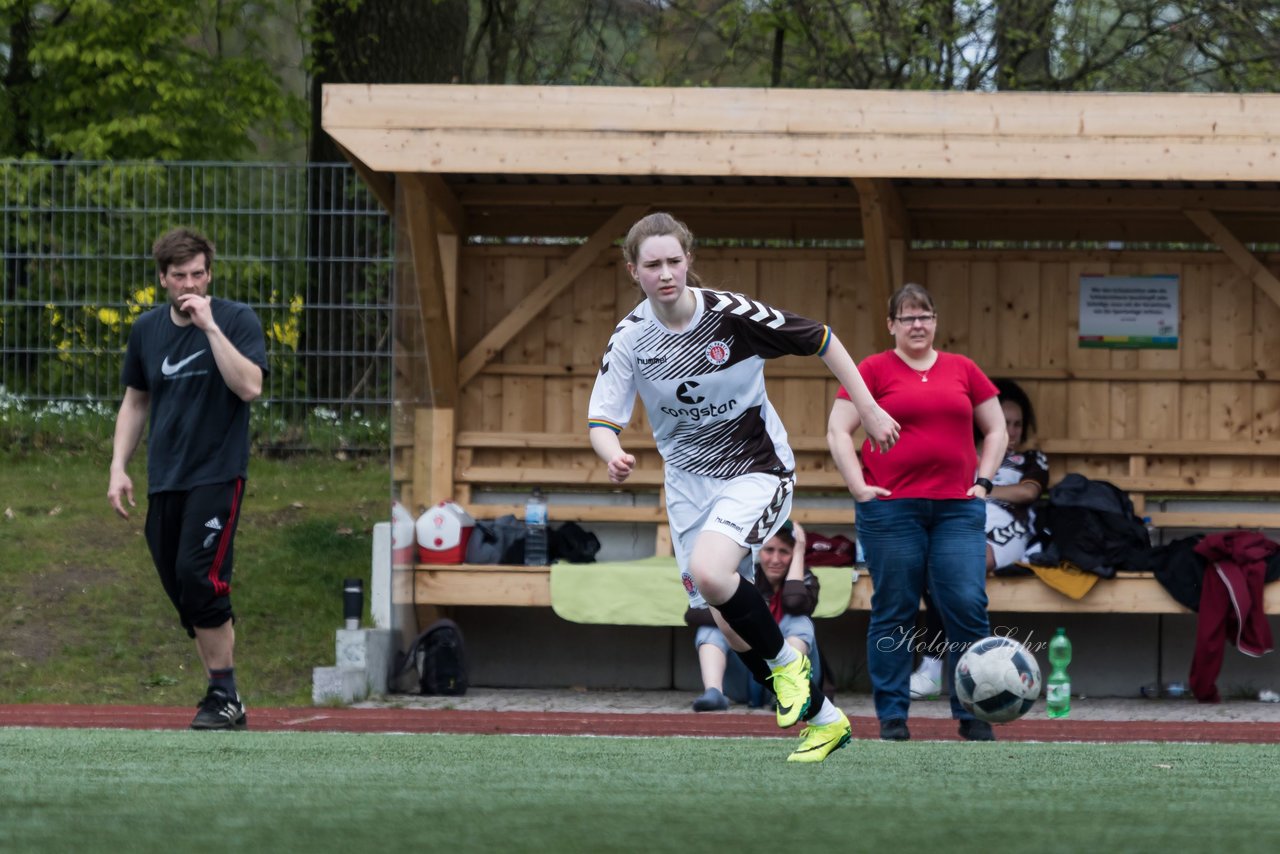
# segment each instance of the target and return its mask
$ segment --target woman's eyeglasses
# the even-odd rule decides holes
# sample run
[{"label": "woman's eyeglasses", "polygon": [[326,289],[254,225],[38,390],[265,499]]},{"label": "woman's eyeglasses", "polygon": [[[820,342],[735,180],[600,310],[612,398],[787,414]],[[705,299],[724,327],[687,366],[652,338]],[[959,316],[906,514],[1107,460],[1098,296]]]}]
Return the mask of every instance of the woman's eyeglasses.
[{"label": "woman's eyeglasses", "polygon": [[918,323],[922,325],[928,325],[934,322],[937,318],[937,314],[921,314],[919,315],[911,315],[899,316],[895,318],[897,322],[904,326],[909,327]]}]

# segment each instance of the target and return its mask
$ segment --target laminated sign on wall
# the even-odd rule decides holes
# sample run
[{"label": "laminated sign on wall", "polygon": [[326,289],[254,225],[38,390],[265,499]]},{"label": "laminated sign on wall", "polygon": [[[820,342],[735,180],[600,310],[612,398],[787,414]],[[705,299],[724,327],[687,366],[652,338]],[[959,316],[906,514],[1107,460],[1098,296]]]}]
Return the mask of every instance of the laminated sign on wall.
[{"label": "laminated sign on wall", "polygon": [[1179,294],[1179,276],[1173,275],[1125,276],[1087,275],[1080,276],[1079,346],[1083,348],[1177,349],[1180,323]]}]

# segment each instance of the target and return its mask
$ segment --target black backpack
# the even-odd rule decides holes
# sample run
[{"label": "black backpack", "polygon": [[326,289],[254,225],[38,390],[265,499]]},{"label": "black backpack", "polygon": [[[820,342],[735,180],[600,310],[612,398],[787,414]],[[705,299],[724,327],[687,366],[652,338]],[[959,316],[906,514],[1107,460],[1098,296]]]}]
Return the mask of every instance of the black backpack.
[{"label": "black backpack", "polygon": [[1051,489],[1049,503],[1045,513],[1045,527],[1051,535],[1050,545],[1030,560],[1037,565],[1054,565],[1063,560],[1105,578],[1113,577],[1117,570],[1140,570],[1151,544],[1144,522],[1135,514],[1129,495],[1106,480],[1092,480],[1072,472]]},{"label": "black backpack", "polygon": [[441,617],[415,640],[406,656],[405,669],[410,665],[415,666],[419,676],[419,686],[421,694],[459,696],[465,694],[468,687],[468,679],[463,638],[460,629],[454,621]]},{"label": "black backpack", "polygon": [[594,563],[601,546],[598,537],[570,520],[551,532],[550,541],[550,556],[554,559],[559,559],[572,563]]},{"label": "black backpack", "polygon": [[465,562],[469,564],[491,564],[524,565],[525,523],[510,513],[491,521],[476,520],[465,552]]}]

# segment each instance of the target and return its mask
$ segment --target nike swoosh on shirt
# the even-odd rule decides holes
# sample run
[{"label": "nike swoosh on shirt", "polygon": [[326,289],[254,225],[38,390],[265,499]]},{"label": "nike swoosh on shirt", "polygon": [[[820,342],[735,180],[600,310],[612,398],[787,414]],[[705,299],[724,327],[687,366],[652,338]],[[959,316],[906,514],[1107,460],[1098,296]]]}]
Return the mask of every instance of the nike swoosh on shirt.
[{"label": "nike swoosh on shirt", "polygon": [[204,349],[181,360],[175,364],[170,364],[168,356],[165,357],[161,367],[162,374],[166,376],[172,375],[176,373],[193,360],[205,352]]}]

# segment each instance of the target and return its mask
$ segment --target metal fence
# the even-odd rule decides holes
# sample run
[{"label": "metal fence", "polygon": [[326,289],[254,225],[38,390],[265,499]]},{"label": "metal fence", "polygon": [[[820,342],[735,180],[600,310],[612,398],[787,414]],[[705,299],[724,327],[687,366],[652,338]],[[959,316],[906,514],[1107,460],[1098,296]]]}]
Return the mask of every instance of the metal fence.
[{"label": "metal fence", "polygon": [[264,327],[271,369],[253,417],[257,445],[284,448],[385,446],[391,379],[390,348],[393,236],[390,219],[347,164],[171,163],[0,161],[0,394],[31,409],[79,402],[114,408],[122,395],[120,368],[132,318],[165,299],[157,285],[150,245],[159,234],[175,225],[193,226],[210,237],[217,248],[210,293],[250,304]]}]

